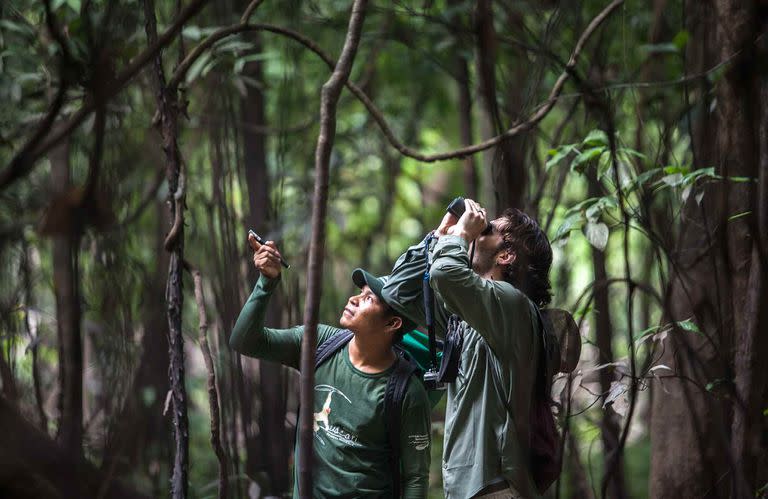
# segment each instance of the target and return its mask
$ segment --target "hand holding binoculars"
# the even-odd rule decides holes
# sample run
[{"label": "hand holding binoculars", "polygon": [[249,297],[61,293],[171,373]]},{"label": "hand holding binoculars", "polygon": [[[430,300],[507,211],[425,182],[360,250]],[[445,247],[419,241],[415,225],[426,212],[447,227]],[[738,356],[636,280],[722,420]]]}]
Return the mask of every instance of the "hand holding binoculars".
[{"label": "hand holding binoculars", "polygon": [[[466,205],[465,198],[460,196],[455,198],[447,207],[446,212],[450,213],[458,219],[463,215],[466,210]],[[485,235],[489,234],[492,230],[492,226],[489,220],[485,228],[481,233],[481,235]]]}]

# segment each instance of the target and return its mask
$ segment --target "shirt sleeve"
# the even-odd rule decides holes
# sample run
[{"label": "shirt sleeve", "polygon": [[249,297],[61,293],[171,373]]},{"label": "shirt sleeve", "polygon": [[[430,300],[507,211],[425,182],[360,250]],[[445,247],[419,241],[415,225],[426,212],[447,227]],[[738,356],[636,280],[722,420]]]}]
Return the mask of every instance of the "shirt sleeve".
[{"label": "shirt sleeve", "polygon": [[401,416],[401,478],[403,490],[403,498],[408,499],[423,499],[427,497],[429,482],[429,472],[431,453],[430,415],[430,405],[425,388],[418,380],[412,379],[409,384],[408,390],[403,404]]},{"label": "shirt sleeve", "polygon": [[[427,267],[427,259],[424,249],[425,240],[408,248],[397,260],[382,290],[383,295],[388,304],[399,313],[403,314],[421,326],[426,325],[423,285],[425,272]],[[435,330],[437,336],[443,337],[449,315],[442,305],[442,301],[435,298]],[[430,254],[434,252],[434,240],[429,249]]]},{"label": "shirt sleeve", "polygon": [[[529,301],[524,293],[505,281],[496,281],[482,278],[470,268],[467,241],[459,236],[447,235],[441,237],[436,245],[432,267],[430,283],[442,299],[448,311],[456,314],[480,334],[498,355],[505,356],[522,341],[529,344],[533,341],[530,334],[532,319]],[[514,325],[529,327],[519,327],[510,330]]]},{"label": "shirt sleeve", "polygon": [[[243,307],[233,329],[229,342],[230,347],[242,354],[254,357],[277,362],[298,369],[300,362],[300,355],[304,326],[297,326],[286,329],[264,328],[264,321],[269,300],[281,278],[271,279],[262,275],[257,282],[256,286]],[[318,326],[318,345],[339,330],[322,324]]]}]

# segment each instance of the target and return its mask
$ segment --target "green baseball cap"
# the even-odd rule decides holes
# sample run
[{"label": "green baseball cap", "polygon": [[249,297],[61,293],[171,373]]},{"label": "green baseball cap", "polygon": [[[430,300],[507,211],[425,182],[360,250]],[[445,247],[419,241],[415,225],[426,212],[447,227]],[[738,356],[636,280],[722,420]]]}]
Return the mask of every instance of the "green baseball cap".
[{"label": "green baseball cap", "polygon": [[403,315],[397,312],[387,300],[383,296],[382,290],[388,278],[388,276],[377,277],[362,269],[358,268],[352,272],[352,280],[357,287],[362,289],[366,284],[376,296],[385,303],[392,308],[396,315],[402,319],[402,330],[407,332],[416,328],[417,324]]}]

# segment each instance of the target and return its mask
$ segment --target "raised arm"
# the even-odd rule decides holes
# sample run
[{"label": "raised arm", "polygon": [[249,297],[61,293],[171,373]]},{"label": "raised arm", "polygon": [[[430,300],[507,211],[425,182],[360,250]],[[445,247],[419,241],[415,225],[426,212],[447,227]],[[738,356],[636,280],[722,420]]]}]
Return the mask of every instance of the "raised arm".
[{"label": "raised arm", "polygon": [[271,279],[262,274],[249,298],[243,307],[233,329],[229,342],[230,347],[242,354],[250,356],[279,362],[298,369],[303,326],[287,329],[264,328],[264,320],[269,300],[274,290],[280,281],[279,276]]},{"label": "raised arm", "polygon": [[[270,298],[280,280],[280,254],[273,242],[261,245],[253,237],[249,237],[249,242],[255,251],[254,256],[254,264],[261,275],[253,291],[242,309],[234,327],[229,342],[230,347],[242,354],[274,361],[298,369],[299,365],[303,326],[284,329],[264,328],[264,321]],[[338,329],[323,325],[318,326],[318,341],[322,342]]]},{"label": "raised arm", "polygon": [[[525,294],[511,284],[503,280],[501,275],[490,267],[482,277],[471,268],[468,252],[470,242],[479,238],[488,225],[484,210],[472,200],[466,200],[467,209],[459,220],[444,220],[437,232],[442,235],[435,247],[431,272],[431,285],[443,300],[448,311],[458,315],[480,334],[498,354],[504,356],[523,347],[523,353],[530,349],[535,321],[535,311]],[[483,238],[484,259],[509,258],[509,254],[499,253],[493,254],[494,250],[487,247],[488,243],[494,244],[494,235],[490,233]],[[478,264],[482,266],[490,263],[478,258]]]},{"label": "raised arm", "polygon": [[[423,327],[426,323],[423,288],[423,279],[427,264],[427,259],[425,253],[425,244],[429,238],[429,235],[425,240],[408,248],[396,261],[392,270],[382,291],[386,300],[397,312],[405,315],[418,324]],[[448,315],[439,299],[435,301],[435,317],[436,333],[438,337],[443,337],[447,321]],[[429,248],[430,254],[434,249],[435,238]]]}]

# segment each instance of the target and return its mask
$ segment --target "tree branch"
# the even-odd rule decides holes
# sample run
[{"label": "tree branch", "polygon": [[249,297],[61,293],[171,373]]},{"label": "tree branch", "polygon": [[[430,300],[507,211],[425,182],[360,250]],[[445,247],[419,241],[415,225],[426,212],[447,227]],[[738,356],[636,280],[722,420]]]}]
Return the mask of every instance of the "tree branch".
[{"label": "tree branch", "polygon": [[[12,159],[7,167],[0,174],[0,190],[4,189],[20,178],[29,173],[38,159],[75,130],[96,108],[98,103],[94,101],[88,101],[64,123],[53,128],[53,121],[61,106],[60,99],[63,104],[64,89],[62,85],[53,105],[31,139]],[[186,22],[200,11],[208,0],[193,0],[179,15],[170,27],[139,55],[119,74],[115,78],[110,87],[104,89],[103,102],[107,101],[116,95],[158,54],[161,49],[170,44]],[[39,140],[47,134],[47,139],[38,145]]]},{"label": "tree branch", "polygon": [[207,337],[208,323],[204,298],[201,272],[185,259],[184,267],[193,276],[195,298],[199,317],[199,341],[208,375],[207,377],[209,405],[211,420],[211,444],[219,462],[219,499],[225,499],[227,495],[227,471],[226,456],[221,443],[220,430],[220,410],[214,365]]},{"label": "tree branch", "polygon": [[[392,146],[403,155],[424,162],[435,162],[462,158],[492,148],[501,142],[531,129],[546,117],[558,100],[564,86],[574,70],[577,61],[587,42],[597,29],[624,0],[614,0],[593,19],[579,38],[567,64],[551,90],[548,98],[527,120],[514,125],[504,133],[477,144],[450,151],[434,154],[425,154],[400,142],[388,124],[382,113],[360,87],[351,81],[346,81],[345,85],[364,105]],[[218,41],[231,35],[248,31],[266,31],[282,35],[292,39],[305,46],[317,55],[332,69],[337,63],[312,40],[301,34],[288,28],[273,25],[253,23],[247,24],[241,23],[220,29],[212,34],[191,51],[174,73],[170,80],[170,84],[177,85],[197,58],[206,50]]]}]

